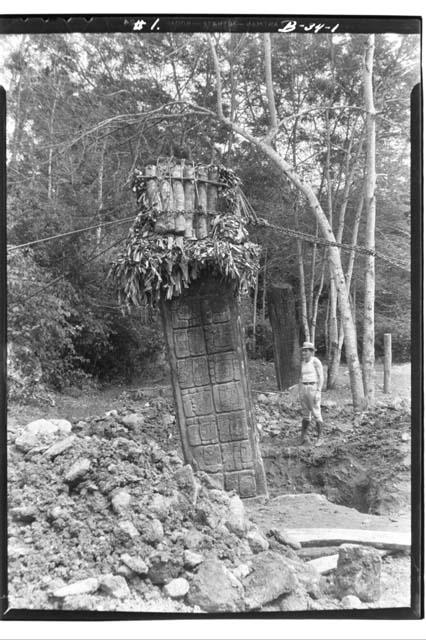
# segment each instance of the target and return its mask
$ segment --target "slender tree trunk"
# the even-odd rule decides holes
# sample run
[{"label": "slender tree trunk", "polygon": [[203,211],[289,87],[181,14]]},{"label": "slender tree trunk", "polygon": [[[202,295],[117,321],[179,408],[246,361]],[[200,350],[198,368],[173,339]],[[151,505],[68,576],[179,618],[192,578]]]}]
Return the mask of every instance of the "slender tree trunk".
[{"label": "slender tree trunk", "polygon": [[257,316],[257,307],[258,293],[259,275],[257,271],[255,282],[254,292],[253,305],[253,315],[252,324],[253,328],[252,341],[252,353],[253,357],[255,356],[256,344],[256,338]]},{"label": "slender tree trunk", "polygon": [[[305,279],[303,255],[303,251],[302,240],[298,238],[296,241],[297,249],[298,266],[299,274],[299,286],[300,304],[301,320],[304,336],[304,340],[310,340],[310,331],[308,322],[307,307],[305,283]],[[298,229],[298,202],[296,201],[294,208],[295,228]]]},{"label": "slender tree trunk", "polygon": [[101,228],[103,209],[103,193],[104,171],[104,160],[106,144],[106,138],[105,138],[102,146],[100,162],[99,166],[98,183],[98,214],[97,216],[99,225],[96,231],[96,244],[98,248],[101,242],[102,226]]},{"label": "slender tree trunk", "polygon": [[[375,112],[373,96],[373,65],[375,42],[375,34],[369,34],[366,44],[363,65],[363,80],[367,125],[367,153],[365,194],[366,206],[366,225],[365,246],[371,250],[375,250],[375,228],[376,206],[375,192],[376,186],[375,148],[376,144],[376,131]],[[374,345],[375,341],[375,321],[374,316],[375,294],[375,255],[368,255],[365,260],[364,289],[363,349],[362,363],[364,390],[368,405],[373,405],[375,396],[375,377],[374,373],[375,357]]]},{"label": "slender tree trunk", "polygon": [[318,312],[319,302],[320,297],[322,293],[324,283],[325,275],[325,270],[327,250],[325,249],[323,258],[321,266],[321,272],[319,285],[316,293],[313,299],[313,305],[311,323],[311,340],[315,345],[316,329]]},{"label": "slender tree trunk", "polygon": [[[50,202],[52,199],[53,190],[52,177],[53,153],[53,134],[55,115],[58,98],[59,90],[59,85],[55,87],[55,94],[49,121],[49,138],[50,142],[48,160],[48,169],[47,167],[48,177],[47,198]],[[53,78],[54,83],[55,81],[56,73],[54,71]]]},{"label": "slender tree trunk", "polygon": [[262,322],[265,322],[266,316],[266,303],[267,281],[267,256],[268,252],[266,247],[265,251],[264,260],[263,279],[262,302]]}]

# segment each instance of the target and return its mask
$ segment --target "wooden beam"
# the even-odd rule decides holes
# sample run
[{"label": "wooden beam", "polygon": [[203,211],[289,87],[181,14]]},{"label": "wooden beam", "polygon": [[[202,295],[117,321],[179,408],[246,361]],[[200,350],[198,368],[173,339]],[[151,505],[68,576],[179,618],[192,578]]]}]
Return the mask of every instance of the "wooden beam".
[{"label": "wooden beam", "polygon": [[303,529],[287,529],[288,533],[294,538],[301,543],[302,547],[312,547],[340,545],[346,543],[350,543],[371,546],[381,549],[404,550],[409,550],[411,546],[411,532],[403,533],[391,531],[362,530],[358,529],[327,529],[305,528]]}]

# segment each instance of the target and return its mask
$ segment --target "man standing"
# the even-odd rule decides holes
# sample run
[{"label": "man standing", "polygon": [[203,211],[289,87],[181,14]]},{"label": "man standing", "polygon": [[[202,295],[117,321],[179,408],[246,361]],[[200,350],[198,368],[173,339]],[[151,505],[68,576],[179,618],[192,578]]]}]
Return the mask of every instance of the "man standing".
[{"label": "man standing", "polygon": [[302,423],[301,440],[300,444],[304,444],[306,440],[306,436],[313,414],[316,424],[317,441],[316,446],[322,443],[321,433],[322,435],[323,423],[321,413],[321,394],[324,378],[322,364],[319,359],[314,356],[315,349],[313,344],[309,342],[304,342],[302,348],[302,355],[301,372],[299,382],[299,399],[302,406],[303,416]]}]

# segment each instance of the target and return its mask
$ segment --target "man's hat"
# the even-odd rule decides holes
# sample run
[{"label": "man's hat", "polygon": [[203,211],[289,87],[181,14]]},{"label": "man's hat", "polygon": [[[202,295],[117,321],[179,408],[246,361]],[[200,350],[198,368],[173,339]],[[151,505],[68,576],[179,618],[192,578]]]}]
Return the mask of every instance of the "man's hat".
[{"label": "man's hat", "polygon": [[302,346],[302,350],[304,349],[308,349],[314,351],[315,351],[315,348],[313,343],[305,341]]}]

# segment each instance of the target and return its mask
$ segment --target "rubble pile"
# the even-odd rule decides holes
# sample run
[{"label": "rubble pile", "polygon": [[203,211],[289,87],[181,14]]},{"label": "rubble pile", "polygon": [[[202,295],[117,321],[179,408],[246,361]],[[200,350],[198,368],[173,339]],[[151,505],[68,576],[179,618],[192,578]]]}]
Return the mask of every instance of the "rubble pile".
[{"label": "rubble pile", "polygon": [[299,559],[288,541],[272,534],[268,537],[247,517],[244,505],[236,494],[225,492],[203,473],[195,474],[190,466],[183,463],[177,449],[164,450],[150,435],[149,420],[156,421],[163,432],[174,417],[165,410],[167,402],[160,409],[147,402],[144,411],[115,410],[83,421],[37,420],[10,433],[8,473],[9,493],[8,500],[9,606],[13,608],[205,612],[261,610],[286,610],[316,608],[320,576],[307,572],[305,563]]}]

